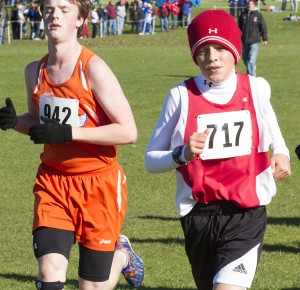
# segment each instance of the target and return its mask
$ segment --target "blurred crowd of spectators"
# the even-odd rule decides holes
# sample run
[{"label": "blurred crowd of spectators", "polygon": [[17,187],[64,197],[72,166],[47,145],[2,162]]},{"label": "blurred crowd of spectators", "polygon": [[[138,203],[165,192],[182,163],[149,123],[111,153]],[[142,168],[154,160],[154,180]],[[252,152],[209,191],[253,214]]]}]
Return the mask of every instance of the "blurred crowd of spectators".
[{"label": "blurred crowd of spectators", "polygon": [[101,37],[112,35],[123,34],[124,25],[126,24],[131,26],[130,32],[142,35],[149,34],[153,34],[155,31],[155,25],[156,17],[159,17],[160,29],[162,32],[179,27],[187,27],[191,20],[191,11],[195,4],[190,0],[165,0],[165,2],[161,2],[159,7],[157,2],[151,0],[139,1],[135,0],[130,3],[126,0],[120,0],[117,2],[109,1],[108,5],[99,4],[95,3],[91,13],[91,21],[93,28],[92,37],[97,37],[98,34]]},{"label": "blurred crowd of spectators", "polygon": [[[162,0],[163,2],[156,2],[152,0],[146,0],[142,1],[134,0],[128,4],[128,0],[109,1],[107,5],[96,0],[92,2],[91,12],[89,18],[85,21],[83,31],[80,38],[92,38],[123,34],[125,24],[130,26],[129,32],[143,35],[155,33],[156,16],[158,17],[160,30],[163,32],[180,27],[187,27],[191,20],[191,11],[193,7],[201,4],[195,4],[194,0]],[[22,0],[0,0],[0,45],[4,43],[5,37],[8,31],[8,24],[11,29],[12,40],[25,39],[40,40],[45,38],[44,27],[41,8],[38,2]],[[92,27],[90,36],[89,31],[89,23]]]},{"label": "blurred crowd of spectators", "polygon": [[[22,39],[22,37],[26,37],[30,39],[39,40],[45,37],[44,30],[44,26],[41,9],[39,5],[35,3],[10,0],[8,2],[1,0],[0,3],[0,44],[4,44],[4,40],[7,32],[9,23],[12,31],[12,39]],[[10,9],[7,7],[10,6]]]}]

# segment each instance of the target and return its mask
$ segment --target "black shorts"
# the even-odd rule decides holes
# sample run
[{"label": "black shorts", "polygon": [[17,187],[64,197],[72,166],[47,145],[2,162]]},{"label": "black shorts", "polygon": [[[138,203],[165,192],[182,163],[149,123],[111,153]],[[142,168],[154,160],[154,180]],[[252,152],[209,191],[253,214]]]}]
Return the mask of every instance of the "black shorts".
[{"label": "black shorts", "polygon": [[256,270],[257,264],[261,254],[263,239],[266,227],[266,211],[265,206],[247,209],[240,208],[228,202],[218,202],[208,205],[196,204],[191,212],[180,219],[185,237],[185,249],[191,265],[194,279],[198,289],[205,290],[211,290],[216,283],[221,283],[243,287],[250,288]]},{"label": "black shorts", "polygon": [[[46,254],[55,253],[63,255],[68,261],[69,259],[70,253],[72,246],[75,242],[74,232],[65,230],[50,228],[41,227],[33,232],[33,245],[34,253],[37,259]],[[103,282],[109,279],[110,272],[114,253],[114,251],[105,252],[89,249],[79,243],[79,251],[80,255],[79,260],[78,274],[82,279],[95,282]]]}]

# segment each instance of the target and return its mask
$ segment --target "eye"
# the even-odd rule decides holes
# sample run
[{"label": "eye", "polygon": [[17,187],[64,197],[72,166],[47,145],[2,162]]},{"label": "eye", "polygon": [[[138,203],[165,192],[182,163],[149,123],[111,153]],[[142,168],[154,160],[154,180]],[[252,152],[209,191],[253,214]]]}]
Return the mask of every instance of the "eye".
[{"label": "eye", "polygon": [[44,10],[44,14],[49,14],[53,13],[54,10],[53,7],[45,7]]},{"label": "eye", "polygon": [[208,50],[204,47],[203,47],[199,49],[198,54],[201,54],[202,55],[206,53],[207,51]]},{"label": "eye", "polygon": [[62,13],[68,13],[70,9],[68,8],[63,8],[62,11]]},{"label": "eye", "polygon": [[218,51],[223,51],[227,49],[222,46],[218,45],[218,46],[213,47]]}]

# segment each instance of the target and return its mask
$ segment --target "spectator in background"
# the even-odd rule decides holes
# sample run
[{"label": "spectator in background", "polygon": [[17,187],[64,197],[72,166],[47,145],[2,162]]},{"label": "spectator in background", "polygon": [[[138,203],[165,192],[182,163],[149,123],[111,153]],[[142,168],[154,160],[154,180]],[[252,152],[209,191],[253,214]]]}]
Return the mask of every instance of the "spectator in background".
[{"label": "spectator in background", "polygon": [[108,3],[107,7],[107,11],[108,27],[108,35],[116,35],[117,33],[117,25],[116,18],[117,20],[117,15],[114,3],[112,0]]},{"label": "spectator in background", "polygon": [[26,3],[23,5],[21,2],[17,1],[18,5],[18,16],[20,28],[20,38],[22,38],[22,34],[26,34],[27,33],[26,20],[25,16],[24,15],[24,10],[26,7]]},{"label": "spectator in background", "polygon": [[144,13],[143,30],[139,33],[142,35],[147,34],[145,35],[152,34],[153,27],[152,26],[153,17],[155,16],[155,9],[153,8],[151,3],[144,2],[147,6],[145,10],[144,9]]},{"label": "spectator in background", "polygon": [[146,19],[148,10],[148,6],[149,2],[148,1],[144,1],[142,6],[141,9],[143,12],[141,24],[140,29],[140,33],[143,34],[144,34],[146,23]]},{"label": "spectator in background", "polygon": [[247,73],[253,76],[257,75],[256,74],[256,62],[259,50],[261,37],[262,38],[264,46],[266,46],[268,41],[267,28],[265,20],[262,14],[258,11],[257,4],[257,0],[250,0],[248,9],[243,12],[238,19],[238,25],[242,33],[242,42],[243,46],[242,53],[242,58],[247,70]]},{"label": "spectator in background", "polygon": [[169,31],[168,15],[169,11],[168,10],[165,3],[163,3],[161,7],[160,6],[157,12],[158,17],[159,15],[160,21],[160,27],[162,32],[167,31]]},{"label": "spectator in background", "polygon": [[89,38],[88,23],[88,18],[91,16],[87,16],[89,17],[85,19],[83,23],[83,27],[80,38],[85,39]]},{"label": "spectator in background", "polygon": [[38,4],[35,8],[34,15],[34,40],[40,40],[40,29],[42,18],[42,14],[40,8],[40,7]]},{"label": "spectator in background", "polygon": [[151,6],[151,10],[150,8],[151,12],[151,33],[154,34],[155,32],[155,28],[156,14],[157,14],[155,6],[155,2],[153,1],[150,2]]},{"label": "spectator in background", "polygon": [[230,15],[234,17],[235,17],[236,2],[236,0],[228,0],[229,4]]},{"label": "spectator in background", "polygon": [[27,4],[24,4],[23,9],[23,17],[22,32],[26,37],[28,33],[27,24],[27,18],[29,10],[26,5]]},{"label": "spectator in background", "polygon": [[239,17],[246,8],[248,8],[248,0],[237,0],[237,18]]},{"label": "spectator in background", "polygon": [[291,0],[291,3],[292,11],[297,12],[298,10],[298,0]]},{"label": "spectator in background", "polygon": [[172,3],[171,0],[166,0],[165,3],[166,7],[168,11],[168,17],[167,15],[168,20],[169,28],[172,28],[170,26],[170,22],[171,8]]},{"label": "spectator in background", "polygon": [[281,10],[284,11],[286,10],[287,0],[282,0],[282,3]]},{"label": "spectator in background", "polygon": [[33,39],[34,37],[34,16],[36,4],[33,4],[33,2],[30,6],[27,16],[27,21],[31,22],[30,23],[30,39]]},{"label": "spectator in background", "polygon": [[40,34],[39,35],[40,39],[47,39],[47,36],[46,36],[44,27],[44,23],[43,18],[40,23]]},{"label": "spectator in background", "polygon": [[21,32],[19,18],[19,7],[18,9],[19,4],[17,3],[16,2],[14,6],[11,10],[11,20],[12,32],[12,36],[14,40],[20,39],[21,35]]},{"label": "spectator in background", "polygon": [[97,11],[99,17],[100,35],[101,38],[105,36],[106,35],[107,19],[107,10],[102,3],[100,6],[97,10]]},{"label": "spectator in background", "polygon": [[184,2],[184,0],[178,0],[178,6],[179,10],[178,17],[178,25],[179,27],[183,27],[183,13],[182,9]]},{"label": "spectator in background", "polygon": [[189,0],[185,0],[183,4],[182,9],[183,16],[184,26],[187,28],[191,21],[191,10],[193,6],[193,3]]},{"label": "spectator in background", "polygon": [[141,10],[139,6],[138,1],[134,1],[132,4],[132,7],[130,9],[130,13],[131,29],[131,33],[136,33],[137,35],[140,31],[139,28],[139,24],[142,19],[140,19],[140,14],[141,16],[140,10]]},{"label": "spectator in background", "polygon": [[[144,24],[144,20],[146,16],[145,9],[147,9],[147,2],[144,2],[142,6],[142,7],[138,4],[139,8],[139,33],[142,33],[143,31]],[[135,2],[139,3],[140,2],[136,1]]]},{"label": "spectator in background", "polygon": [[155,9],[150,2],[149,4],[148,2],[148,6],[147,13],[145,21],[146,21],[146,26],[145,33],[148,34],[152,34],[153,32],[153,20],[155,17],[156,13]]},{"label": "spectator in background", "polygon": [[99,22],[99,16],[97,12],[97,8],[95,5],[92,9],[91,15],[92,31],[92,38],[96,38],[98,32]]},{"label": "spectator in background", "polygon": [[117,21],[117,33],[122,35],[125,22],[126,14],[126,0],[119,0],[116,5]]},{"label": "spectator in background", "polygon": [[9,16],[8,14],[8,10],[7,10],[5,1],[1,1],[0,4],[0,45],[4,45],[5,42],[6,30],[8,23]]},{"label": "spectator in background", "polygon": [[171,5],[171,10],[170,8],[172,23],[172,29],[176,29],[178,25],[178,17],[179,11],[178,0],[174,0],[174,1]]}]

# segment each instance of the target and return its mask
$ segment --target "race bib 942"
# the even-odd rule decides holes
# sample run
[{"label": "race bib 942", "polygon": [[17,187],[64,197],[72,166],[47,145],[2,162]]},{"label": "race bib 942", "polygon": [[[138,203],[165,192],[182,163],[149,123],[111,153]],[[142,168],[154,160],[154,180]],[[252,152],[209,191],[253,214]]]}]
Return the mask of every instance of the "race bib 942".
[{"label": "race bib 942", "polygon": [[250,113],[247,109],[242,111],[226,112],[222,113],[204,114],[197,117],[198,132],[203,132],[207,129],[211,130],[206,140],[205,147],[202,154],[200,155],[203,160],[212,159],[219,159],[247,155],[251,154],[252,136],[252,131]]},{"label": "race bib 942", "polygon": [[79,101],[75,99],[66,99],[52,96],[44,95],[40,95],[40,103],[39,108],[40,116],[44,116],[48,118],[53,119],[57,121],[62,124],[67,124],[77,128],[78,124],[78,119]]}]

